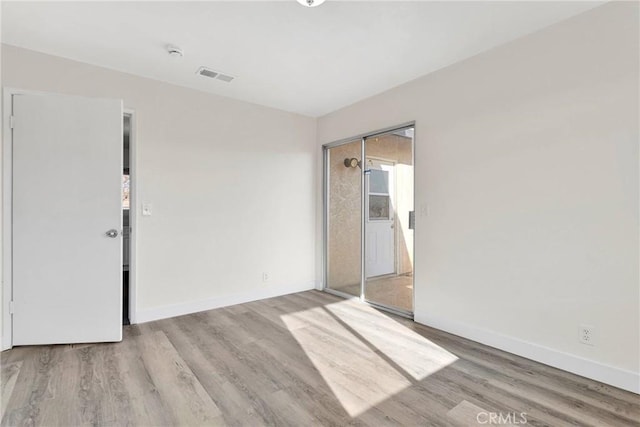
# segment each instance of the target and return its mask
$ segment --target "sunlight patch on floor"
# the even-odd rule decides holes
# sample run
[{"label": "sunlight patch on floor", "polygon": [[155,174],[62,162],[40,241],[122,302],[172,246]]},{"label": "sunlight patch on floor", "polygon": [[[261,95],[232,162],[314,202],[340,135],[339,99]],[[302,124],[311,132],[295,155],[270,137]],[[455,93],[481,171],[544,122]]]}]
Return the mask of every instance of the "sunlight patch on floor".
[{"label": "sunlight patch on floor", "polygon": [[376,348],[412,378],[419,381],[459,359],[453,354],[419,334],[397,322],[381,312],[370,307],[366,307],[354,313],[353,309],[349,310],[339,302],[325,307],[356,334]]},{"label": "sunlight patch on floor", "polygon": [[373,308],[351,301],[342,301],[331,304],[281,316],[282,320],[299,344],[338,400],[351,417],[355,417],[455,361],[457,357]]}]

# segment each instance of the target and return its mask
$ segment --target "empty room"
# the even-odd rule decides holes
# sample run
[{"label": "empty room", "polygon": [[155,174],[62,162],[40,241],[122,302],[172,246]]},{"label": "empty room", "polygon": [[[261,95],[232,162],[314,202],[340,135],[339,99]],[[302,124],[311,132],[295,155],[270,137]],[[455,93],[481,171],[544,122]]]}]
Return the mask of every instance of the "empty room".
[{"label": "empty room", "polygon": [[263,426],[640,426],[640,3],[636,1],[366,1],[326,0],[199,1],[1,1],[0,76],[2,91],[0,357],[0,426]]}]

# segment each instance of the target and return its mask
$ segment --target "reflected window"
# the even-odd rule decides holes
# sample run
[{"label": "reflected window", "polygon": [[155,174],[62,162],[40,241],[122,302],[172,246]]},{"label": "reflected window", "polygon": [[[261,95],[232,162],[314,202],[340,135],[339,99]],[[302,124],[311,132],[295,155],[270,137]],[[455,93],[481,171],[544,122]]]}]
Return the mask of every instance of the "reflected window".
[{"label": "reflected window", "polygon": [[389,194],[389,172],[384,170],[371,169],[370,173],[369,190],[370,193]]},{"label": "reflected window", "polygon": [[389,190],[389,171],[378,169],[370,169],[369,180],[369,187],[368,214],[369,220],[390,220],[391,204]]},{"label": "reflected window", "polygon": [[369,220],[390,220],[390,199],[388,195],[369,195]]}]

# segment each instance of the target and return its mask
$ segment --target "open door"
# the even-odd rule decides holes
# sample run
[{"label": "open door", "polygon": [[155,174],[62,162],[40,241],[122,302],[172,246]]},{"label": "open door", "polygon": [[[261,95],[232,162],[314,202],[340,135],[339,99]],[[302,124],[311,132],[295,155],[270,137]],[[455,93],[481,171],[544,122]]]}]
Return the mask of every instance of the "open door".
[{"label": "open door", "polygon": [[13,345],[48,344],[117,341],[122,340],[122,223],[121,200],[122,160],[122,101],[58,95],[14,94],[12,98],[13,131],[12,136],[13,169],[12,190]]}]

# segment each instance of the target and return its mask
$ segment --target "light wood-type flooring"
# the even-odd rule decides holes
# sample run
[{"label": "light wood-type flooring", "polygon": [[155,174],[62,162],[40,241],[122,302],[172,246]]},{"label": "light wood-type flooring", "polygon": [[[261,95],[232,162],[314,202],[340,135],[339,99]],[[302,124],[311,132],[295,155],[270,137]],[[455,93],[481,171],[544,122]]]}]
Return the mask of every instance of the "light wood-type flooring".
[{"label": "light wood-type flooring", "polygon": [[230,425],[335,426],[352,425],[387,426],[461,426],[484,425],[532,425],[627,426],[640,424],[640,400],[639,396],[390,315],[354,301],[345,300],[317,291],[309,291],[125,328],[125,337],[122,343],[20,347],[1,353],[2,378],[1,389],[2,425],[93,426]]}]

